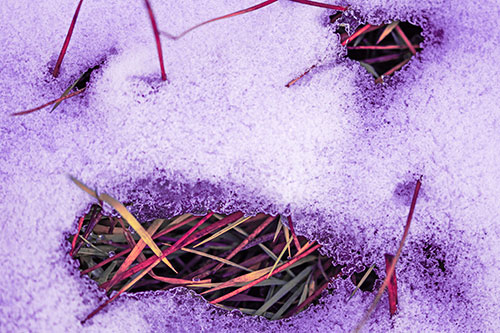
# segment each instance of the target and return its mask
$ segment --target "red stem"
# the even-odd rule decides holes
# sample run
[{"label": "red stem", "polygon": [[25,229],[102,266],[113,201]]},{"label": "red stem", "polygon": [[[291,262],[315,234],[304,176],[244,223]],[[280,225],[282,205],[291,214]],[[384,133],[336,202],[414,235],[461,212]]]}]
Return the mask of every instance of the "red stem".
[{"label": "red stem", "polygon": [[339,6],[321,3],[313,1],[305,0],[292,0],[292,1],[308,5],[324,8],[331,9],[339,11],[345,11],[349,8],[347,7]]},{"label": "red stem", "polygon": [[57,61],[53,71],[53,76],[56,77],[59,75],[60,68],[64,57],[66,52],[77,20],[81,6],[82,6],[83,0],[80,0],[72,19],[69,29],[64,42]]},{"label": "red stem", "polygon": [[186,35],[188,33],[200,27],[209,23],[217,21],[223,19],[232,17],[243,14],[248,13],[266,6],[271,4],[277,1],[278,0],[268,0],[254,6],[241,10],[228,14],[208,20],[194,26],[181,33],[180,35],[176,36],[171,35],[165,32],[161,32],[163,34],[169,38],[174,39],[174,40],[179,39]]},{"label": "red stem", "polygon": [[84,220],[85,217],[83,215],[79,220],[78,228],[76,233],[72,241],[72,247],[70,253],[69,253],[72,258],[73,254],[73,253],[75,249],[77,240],[81,230]]},{"label": "red stem", "polygon": [[299,250],[300,252],[301,248],[298,238],[295,233],[293,224],[291,216],[288,216],[287,218],[294,242],[294,243],[298,252]]},{"label": "red stem", "polygon": [[168,79],[167,78],[164,65],[163,55],[160,38],[160,34],[157,25],[153,12],[152,8],[148,0],[144,0],[151,22],[155,37],[159,60],[161,71],[161,77],[162,81],[166,81]]},{"label": "red stem", "polygon": [[87,88],[83,88],[81,89],[76,91],[72,93],[67,95],[51,101],[38,107],[28,110],[20,112],[12,113],[11,116],[17,116],[22,115],[29,114],[44,108],[52,104],[60,102],[75,96],[83,92]]}]

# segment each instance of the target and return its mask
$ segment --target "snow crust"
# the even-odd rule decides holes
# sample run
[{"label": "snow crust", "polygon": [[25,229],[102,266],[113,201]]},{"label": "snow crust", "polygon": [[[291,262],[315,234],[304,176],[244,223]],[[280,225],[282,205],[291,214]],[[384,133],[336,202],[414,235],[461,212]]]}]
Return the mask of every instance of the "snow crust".
[{"label": "snow crust", "polygon": [[[349,20],[358,24],[404,20],[424,27],[423,51],[384,85],[375,85],[366,70],[347,58],[332,27],[326,24],[330,11],[281,0],[258,11],[205,26],[176,41],[162,39],[169,83],[162,83],[152,29],[142,1],[85,1],[58,79],[50,77],[77,2],[3,0],[0,4],[0,325],[0,331],[100,331],[229,332],[352,331],[375,295],[360,292],[347,303],[353,284],[343,280],[315,306],[288,320],[273,322],[218,310],[184,289],[122,297],[84,326],[79,322],[104,300],[104,295],[89,279],[80,277],[64,237],[76,230],[76,217],[86,209],[91,199],[68,180],[68,174],[123,201],[134,201],[133,212],[143,219],[211,209],[224,213],[240,210],[250,215],[257,212],[293,214],[297,232],[319,241],[335,262],[350,264],[348,271],[375,263],[384,268],[384,252],[395,253],[401,237],[416,178],[423,174],[423,185],[407,244],[397,268],[400,310],[391,320],[385,297],[364,330],[368,331],[497,331],[500,327],[499,301],[500,131],[500,35],[494,31],[500,16],[498,1],[355,1],[335,3],[350,6]],[[257,1],[151,1],[161,30],[176,34],[204,20],[254,5]],[[84,96],[66,101],[50,114],[48,109],[22,117],[9,117],[10,113],[34,107],[59,96],[83,71],[102,62]],[[289,89],[284,85],[313,65],[318,67]]]}]

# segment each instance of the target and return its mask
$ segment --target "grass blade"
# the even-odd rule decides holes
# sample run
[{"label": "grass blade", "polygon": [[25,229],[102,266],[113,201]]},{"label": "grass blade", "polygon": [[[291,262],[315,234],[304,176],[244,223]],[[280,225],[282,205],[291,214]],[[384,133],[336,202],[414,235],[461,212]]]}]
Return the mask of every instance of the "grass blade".
[{"label": "grass blade", "polygon": [[[211,304],[216,304],[221,302],[252,287],[253,286],[267,279],[269,277],[263,276],[229,293],[214,300],[210,301]],[[316,245],[306,250],[301,254],[296,256],[288,262],[275,269],[272,275],[274,275],[288,268],[295,263],[301,259],[314,251],[320,247],[320,245]]]},{"label": "grass blade", "polygon": [[167,79],[166,73],[165,71],[163,55],[160,37],[160,35],[154,15],[152,8],[150,4],[149,0],[144,0],[145,5],[147,9],[151,22],[155,38],[159,60],[161,71],[161,77],[162,81],[166,81]]},{"label": "grass blade", "polygon": [[362,278],[357,285],[355,289],[352,293],[348,299],[348,301],[351,299],[360,288],[368,277],[372,270],[374,269],[375,265],[374,263],[366,272],[363,276]]},{"label": "grass blade", "polygon": [[324,8],[331,9],[338,11],[345,11],[349,8],[347,7],[339,6],[321,3],[313,1],[305,0],[292,0],[292,1],[307,5]]},{"label": "grass blade", "polygon": [[[387,287],[388,291],[389,299],[390,315],[392,316],[396,313],[397,309],[397,305],[398,301],[397,296],[397,281],[395,269],[390,280]],[[386,271],[386,275],[390,269],[393,259],[394,261],[394,256],[390,254],[385,254]]]},{"label": "grass blade", "polygon": [[274,270],[280,261],[286,251],[287,248],[289,248],[289,246],[292,240],[292,238],[290,238],[283,249],[280,254],[277,258],[272,268],[267,277],[268,279],[271,276]]},{"label": "grass blade", "polygon": [[[103,194],[98,197],[104,201],[111,205],[114,209],[120,213],[120,214],[134,230],[138,233],[141,238],[151,249],[158,257],[162,256],[162,252],[156,244],[148,233],[129,211],[118,201],[107,194]],[[165,258],[161,260],[177,274],[178,273],[170,262]]]},{"label": "grass blade", "polygon": [[84,0],[80,0],[74,14],[67,34],[61,50],[57,61],[53,71],[53,76],[56,77],[59,75],[60,68],[64,57],[66,53],[69,43],[73,33],[74,29],[83,1]]},{"label": "grass blade", "polygon": [[85,91],[86,89],[87,88],[83,88],[81,89],[76,91],[70,94],[63,97],[58,98],[35,108],[24,111],[12,113],[11,116],[17,116],[29,114],[44,108],[51,105],[55,103],[57,103],[75,96]]},{"label": "grass blade", "polygon": [[247,217],[245,218],[241,218],[235,222],[227,226],[223,229],[219,231],[213,235],[200,242],[192,248],[195,248],[218,237],[223,234],[232,229],[236,227],[249,219],[251,217]]},{"label": "grass blade", "polygon": [[407,46],[412,54],[414,55],[416,54],[416,50],[415,48],[408,38],[399,25],[394,28]]},{"label": "grass blade", "polygon": [[409,229],[415,208],[419,192],[421,185],[421,177],[417,182],[415,188],[406,224],[402,238],[397,252],[395,256],[387,273],[386,277],[375,298],[358,325],[355,330],[355,332],[359,332],[366,322],[380,300],[384,291],[390,282],[389,282],[393,274],[394,274],[395,266],[400,256],[406,239],[408,235]]},{"label": "grass blade", "polygon": [[176,40],[181,38],[190,32],[207,24],[223,19],[232,17],[251,12],[271,4],[277,1],[278,0],[268,0],[254,6],[238,11],[225,15],[208,20],[194,26],[186,30],[179,35],[175,36],[165,32],[161,32],[161,33],[169,38]]},{"label": "grass blade", "polygon": [[377,45],[391,33],[394,28],[399,25],[399,21],[393,21],[392,23],[388,24],[382,32],[377,41],[376,44]]},{"label": "grass blade", "polygon": [[300,296],[302,288],[296,288],[295,292],[293,293],[281,307],[271,318],[271,320],[276,320],[280,318],[290,307],[297,299]]},{"label": "grass blade", "polygon": [[359,36],[360,36],[369,30],[372,26],[373,25],[368,24],[363,27],[354,32],[354,33],[343,41],[342,41],[341,45],[344,46]]},{"label": "grass blade", "polygon": [[292,234],[292,236],[294,240],[295,248],[296,246],[297,251],[300,251],[301,247],[297,236],[295,232],[291,216],[288,216],[287,218],[289,227]]},{"label": "grass blade", "polygon": [[255,311],[254,315],[261,315],[273,305],[277,302],[298,284],[312,271],[312,266],[310,266],[300,272],[297,276],[284,285],[267,301],[257,310]]}]

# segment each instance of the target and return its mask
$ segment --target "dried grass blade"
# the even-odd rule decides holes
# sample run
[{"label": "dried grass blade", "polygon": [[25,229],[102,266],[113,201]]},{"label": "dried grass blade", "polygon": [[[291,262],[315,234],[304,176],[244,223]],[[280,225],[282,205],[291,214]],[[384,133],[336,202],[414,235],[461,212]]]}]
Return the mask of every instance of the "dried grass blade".
[{"label": "dried grass blade", "polygon": [[79,220],[77,232],[75,234],[72,241],[72,247],[69,253],[71,257],[72,256],[73,256],[75,249],[77,240],[79,235],[81,231],[84,220],[85,217],[83,215]]},{"label": "dried grass blade", "polygon": [[341,42],[342,46],[344,46],[359,36],[363,34],[373,26],[369,24],[368,24],[356,31],[350,36],[343,41]]},{"label": "dried grass blade", "polygon": [[[210,225],[196,233],[192,234],[196,229],[213,215],[213,213],[209,213],[203,218],[185,234],[173,245],[169,248],[163,251],[161,257],[151,257],[124,272],[117,277],[117,281],[121,281],[137,273],[141,270],[144,269],[149,272],[151,270],[160,262],[169,255],[173,253],[182,247],[188,245],[197,239],[202,236],[197,235],[203,235],[210,232],[214,230],[214,228],[219,227],[225,223],[230,223],[233,219],[238,217],[242,215],[242,213],[235,213],[227,217],[228,222],[220,221],[211,225]],[[104,288],[108,288],[110,283],[105,283],[100,287]]]},{"label": "dried grass blade", "polygon": [[376,43],[376,45],[377,45],[391,33],[394,28],[396,28],[397,25],[398,27],[399,21],[394,21],[386,26],[384,30],[383,30]]},{"label": "dried grass blade", "polygon": [[[131,265],[143,251],[146,245],[145,241],[141,238],[138,243],[134,246],[132,250],[128,256],[116,272],[114,276],[111,280],[110,285],[113,285],[115,282],[115,278],[120,274],[128,269]],[[156,219],[147,230],[148,235],[153,235],[161,225],[164,221],[160,219]]]},{"label": "dried grass blade", "polygon": [[[151,249],[158,257],[162,256],[162,252],[147,232],[142,226],[128,210],[118,201],[107,194],[103,194],[98,197],[104,201],[111,205],[114,209],[120,213],[120,214],[128,223],[139,235],[141,238]],[[170,262],[165,258],[161,260],[177,274],[178,273]]]},{"label": "dried grass blade", "polygon": [[231,266],[236,267],[242,270],[249,272],[254,272],[251,269],[244,267],[229,260],[213,255],[200,251],[199,251],[192,249],[183,247],[183,248],[179,249],[185,252],[191,253],[208,258],[212,259]]},{"label": "dried grass blade", "polygon": [[355,289],[352,293],[348,299],[348,301],[351,299],[360,288],[368,277],[372,270],[374,269],[375,265],[374,263],[373,265],[369,267],[369,268],[365,273],[362,278],[357,285]]},{"label": "dried grass blade", "polygon": [[[254,239],[273,221],[274,221],[275,217],[274,216],[270,216],[262,223],[244,240],[225,257],[225,260],[229,260],[232,258],[244,248],[248,243]],[[217,271],[223,266],[224,262],[220,262],[222,263],[218,265],[212,270],[211,274],[213,274]]]},{"label": "dried grass blade", "polygon": [[376,297],[368,309],[360,322],[356,328],[354,332],[359,332],[366,322],[380,300],[385,289],[389,284],[393,274],[394,274],[395,266],[400,256],[406,239],[408,235],[409,229],[415,208],[418,196],[419,191],[421,186],[421,179],[419,179],[416,184],[408,216],[406,224],[402,238],[397,252],[394,258],[388,271],[385,279],[376,296]]},{"label": "dried grass blade", "polygon": [[289,229],[285,227],[284,230],[285,239],[286,243],[286,246],[285,246],[288,252],[288,257],[291,258],[292,254],[291,256],[290,238],[290,234]]},{"label": "dried grass blade", "polygon": [[278,236],[280,231],[281,231],[283,224],[281,223],[281,219],[278,220],[278,221],[276,230],[274,235],[273,242],[275,242]]}]

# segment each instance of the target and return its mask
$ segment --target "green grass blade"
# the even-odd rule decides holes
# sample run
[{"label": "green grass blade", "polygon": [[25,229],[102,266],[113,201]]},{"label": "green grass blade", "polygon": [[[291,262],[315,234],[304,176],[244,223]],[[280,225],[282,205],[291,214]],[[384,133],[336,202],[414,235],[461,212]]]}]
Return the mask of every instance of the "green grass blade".
[{"label": "green grass blade", "polygon": [[302,288],[298,287],[295,291],[287,300],[281,307],[271,318],[271,320],[276,320],[281,318],[281,317],[290,307],[297,299],[301,294],[302,290]]},{"label": "green grass blade", "polygon": [[274,304],[279,301],[282,297],[294,288],[312,271],[312,266],[309,266],[298,274],[297,276],[284,285],[267,301],[257,310],[255,311],[254,315],[261,315],[267,310]]}]

